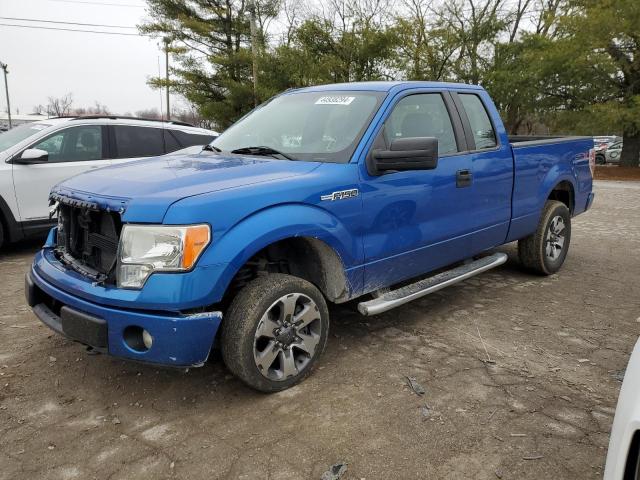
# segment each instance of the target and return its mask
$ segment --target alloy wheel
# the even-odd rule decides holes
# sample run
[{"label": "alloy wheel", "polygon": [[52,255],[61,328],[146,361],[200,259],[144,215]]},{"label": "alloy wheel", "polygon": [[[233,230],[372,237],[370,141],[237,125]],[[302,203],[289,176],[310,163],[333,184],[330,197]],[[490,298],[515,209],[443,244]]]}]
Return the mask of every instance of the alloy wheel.
[{"label": "alloy wheel", "polygon": [[304,370],[313,357],[321,338],[321,333],[322,324],[318,307],[314,301],[306,295],[299,293],[292,293],[281,297],[270,306],[259,321],[254,338],[254,358],[256,366],[263,376],[275,381],[282,381],[299,374]]}]

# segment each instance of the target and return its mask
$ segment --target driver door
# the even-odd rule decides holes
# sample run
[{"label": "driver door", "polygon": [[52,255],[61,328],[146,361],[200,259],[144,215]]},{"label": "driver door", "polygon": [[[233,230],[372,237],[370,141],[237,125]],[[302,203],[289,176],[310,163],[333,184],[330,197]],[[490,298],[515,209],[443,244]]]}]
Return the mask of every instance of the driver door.
[{"label": "driver door", "polygon": [[364,244],[365,258],[365,285],[368,292],[435,270],[458,260],[469,252],[471,245],[471,224],[473,196],[472,161],[466,153],[466,143],[457,111],[448,92],[428,92],[407,94],[396,102],[378,134],[372,149],[379,148],[388,149],[394,138],[433,137],[438,139],[439,159],[437,167],[432,170],[391,171],[381,175],[373,175],[365,168],[363,172],[363,214],[365,218]]},{"label": "driver door", "polygon": [[53,186],[68,178],[84,172],[88,170],[110,165],[107,154],[106,127],[98,125],[79,125],[58,131],[28,147],[49,152],[48,161],[36,164],[20,164],[14,162],[12,166],[14,185],[20,218],[22,222],[45,220],[49,219],[49,210],[48,197]]}]

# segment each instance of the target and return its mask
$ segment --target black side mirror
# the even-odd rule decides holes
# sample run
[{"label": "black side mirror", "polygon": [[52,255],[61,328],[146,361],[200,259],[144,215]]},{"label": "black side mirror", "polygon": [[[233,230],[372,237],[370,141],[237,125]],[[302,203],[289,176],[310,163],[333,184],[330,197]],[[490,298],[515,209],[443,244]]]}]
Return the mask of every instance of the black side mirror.
[{"label": "black side mirror", "polygon": [[373,166],[378,173],[391,170],[397,171],[412,170],[421,170],[436,169],[438,161],[438,140],[434,137],[412,137],[408,138],[401,138],[393,140],[389,150],[373,150],[372,153]]},{"label": "black side mirror", "polygon": [[44,150],[36,149],[25,149],[20,156],[13,159],[13,163],[22,164],[33,164],[48,163],[48,152]]}]

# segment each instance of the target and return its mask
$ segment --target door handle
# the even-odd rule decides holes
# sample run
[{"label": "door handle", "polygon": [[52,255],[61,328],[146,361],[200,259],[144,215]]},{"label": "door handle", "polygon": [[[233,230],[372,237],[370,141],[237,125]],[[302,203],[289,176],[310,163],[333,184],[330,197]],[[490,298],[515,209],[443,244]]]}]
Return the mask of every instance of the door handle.
[{"label": "door handle", "polygon": [[471,186],[473,182],[473,175],[471,171],[467,169],[462,170],[458,170],[456,173],[456,188],[462,188]]}]

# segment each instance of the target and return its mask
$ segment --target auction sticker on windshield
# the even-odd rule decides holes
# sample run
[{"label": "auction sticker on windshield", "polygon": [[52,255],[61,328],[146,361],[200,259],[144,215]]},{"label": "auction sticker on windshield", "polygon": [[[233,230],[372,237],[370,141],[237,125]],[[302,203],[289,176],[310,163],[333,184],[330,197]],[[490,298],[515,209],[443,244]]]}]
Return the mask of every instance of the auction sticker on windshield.
[{"label": "auction sticker on windshield", "polygon": [[356,97],[353,96],[323,96],[318,99],[314,104],[325,105],[350,105]]}]

